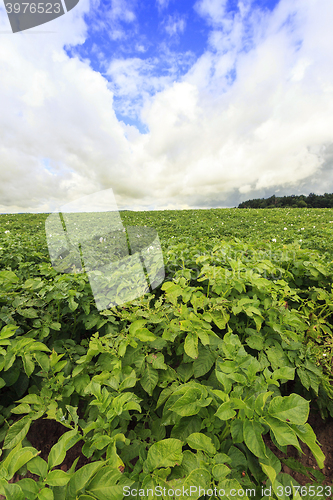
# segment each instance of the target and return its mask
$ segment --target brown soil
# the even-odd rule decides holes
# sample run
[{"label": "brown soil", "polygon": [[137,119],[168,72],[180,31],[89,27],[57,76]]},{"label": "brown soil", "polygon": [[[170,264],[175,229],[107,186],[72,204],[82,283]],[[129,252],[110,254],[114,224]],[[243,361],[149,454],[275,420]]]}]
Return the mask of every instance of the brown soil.
[{"label": "brown soil", "polygon": [[[70,430],[54,420],[44,419],[38,419],[32,424],[26,437],[32,446],[40,452],[39,456],[47,462],[49,453],[52,447],[64,433]],[[83,441],[80,441],[67,451],[64,462],[60,465],[55,467],[55,469],[61,469],[66,472],[71,466],[76,458],[79,457],[76,469],[77,470],[88,463],[90,463],[90,459],[86,458],[81,451],[83,445]],[[33,474],[28,471],[24,478],[31,478],[38,481],[39,477],[37,475]],[[13,478],[8,482],[12,483],[16,482],[24,477],[15,474]],[[4,496],[0,495],[0,500],[5,500]]]},{"label": "brown soil", "polygon": [[[52,447],[64,433],[70,430],[54,420],[40,419],[33,423],[29,430],[27,437],[28,440],[34,448],[41,451],[40,457],[47,461],[49,453]],[[60,468],[65,471],[69,469],[76,458],[80,457],[76,466],[76,471],[85,464],[90,463],[90,459],[86,458],[81,452],[83,441],[80,441],[67,451],[64,463],[54,468]]]}]

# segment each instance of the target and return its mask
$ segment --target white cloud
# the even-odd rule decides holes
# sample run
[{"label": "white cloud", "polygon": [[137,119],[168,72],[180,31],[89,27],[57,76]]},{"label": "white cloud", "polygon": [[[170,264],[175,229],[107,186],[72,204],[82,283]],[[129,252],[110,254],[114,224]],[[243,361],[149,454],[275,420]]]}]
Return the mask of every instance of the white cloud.
[{"label": "white cloud", "polygon": [[[106,72],[110,80],[109,88],[114,92],[118,99],[115,105],[118,112],[133,119],[139,118],[143,104],[152,96],[170,86],[178,77],[179,67],[183,65],[189,66],[193,58],[193,54],[179,54],[172,52],[165,46],[161,48],[161,58],[153,57],[142,59],[138,57],[132,58],[113,59]],[[165,75],[160,75],[162,69]]]},{"label": "white cloud", "polygon": [[[102,189],[113,188],[119,208],[211,206],[240,195],[247,198],[257,191],[285,189],[312,191],[314,185],[323,192],[332,190],[333,66],[331,18],[333,9],[332,0],[323,0],[319,10],[312,0],[282,0],[272,13],[246,8],[223,23],[223,2],[201,1],[199,11],[211,20],[212,26],[208,49],[192,66],[189,72],[180,80],[178,69],[182,61],[188,65],[190,57],[169,52],[164,59],[115,59],[110,64],[107,75],[112,78],[111,85],[84,61],[68,57],[63,49],[65,44],[74,45],[84,42],[87,30],[82,16],[90,6],[83,0],[75,10],[49,24],[57,33],[44,35],[2,35],[0,39],[0,159],[0,202],[4,211],[20,207],[25,210],[44,209]],[[118,121],[115,114],[114,91],[120,99],[120,109],[131,116],[140,115],[150,132],[142,136],[135,128]],[[2,8],[0,16],[0,30],[7,30],[9,24]],[[161,76],[162,66],[168,67],[168,73]],[[49,171],[45,165],[45,158],[50,160]]]},{"label": "white cloud", "polygon": [[214,25],[223,23],[225,16],[228,0],[198,0],[194,6],[198,13],[207,19],[207,21]]},{"label": "white cloud", "polygon": [[156,3],[158,7],[160,10],[165,9],[167,8],[170,2],[170,0],[156,0]]},{"label": "white cloud", "polygon": [[186,26],[186,22],[185,18],[176,14],[177,15],[169,15],[166,19],[164,23],[163,22],[164,29],[169,36],[173,37],[184,32]]},{"label": "white cloud", "polygon": [[[76,12],[72,17],[70,13],[52,22],[52,28],[59,31],[54,34],[34,35],[22,32],[14,35],[3,35],[0,41],[0,72],[4,76],[0,81],[1,112],[0,117],[1,156],[0,185],[0,202],[3,206],[22,207],[26,210],[54,203],[58,200],[67,201],[74,197],[100,189],[100,185],[113,175],[119,179],[123,176],[124,159],[129,153],[128,143],[113,110],[113,95],[107,87],[107,82],[99,73],[93,72],[89,66],[75,58],[70,59],[61,48],[66,43],[82,41],[86,27]],[[42,158],[49,158],[53,166],[53,173],[46,169]],[[1,15],[1,27],[7,24]],[[81,6],[81,15],[85,11]]]},{"label": "white cloud", "polygon": [[136,20],[135,10],[134,8],[135,0],[111,0],[111,5],[108,3],[102,3],[101,0],[92,0],[93,8],[89,13],[89,26],[92,33],[98,33],[105,32],[109,36],[111,40],[122,40],[127,38],[128,34],[128,25],[133,24]]},{"label": "white cloud", "polygon": [[[242,193],[284,186],[293,186],[296,190],[300,184],[311,189],[312,182],[318,175],[326,157],[322,145],[332,143],[333,115],[332,56],[331,49],[333,36],[328,22],[322,20],[330,19],[333,12],[332,4],[326,1],[318,11],[312,2],[282,2],[273,15],[252,13],[249,21],[256,25],[241,29],[241,16],[235,17],[234,24],[229,30],[230,52],[224,55],[217,42],[214,52],[204,54],[184,79],[190,87],[178,84],[158,94],[144,115],[151,134],[145,140],[145,152],[155,159],[160,158],[160,166],[155,177],[155,188],[161,200],[176,196],[179,200],[200,203],[208,196],[218,195],[222,200],[235,189]],[[256,26],[259,34],[252,49],[242,53],[240,43],[246,31],[254,31]],[[228,82],[226,75],[233,66],[236,73],[236,82]],[[184,114],[183,103],[191,103],[191,113]],[[321,186],[327,192],[327,183]]]}]

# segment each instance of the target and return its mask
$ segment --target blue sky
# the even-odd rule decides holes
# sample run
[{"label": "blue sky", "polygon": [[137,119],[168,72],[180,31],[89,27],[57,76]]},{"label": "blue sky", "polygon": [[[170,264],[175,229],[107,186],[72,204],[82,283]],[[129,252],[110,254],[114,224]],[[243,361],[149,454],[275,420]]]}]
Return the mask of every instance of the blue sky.
[{"label": "blue sky", "polygon": [[320,9],[310,0],[146,0],[80,0],[79,4],[67,14],[44,25],[19,33],[12,34],[4,6],[0,0],[0,212],[47,212],[81,197],[112,188],[119,208],[142,210],[223,207],[236,206],[245,199],[278,195],[333,192],[333,76],[332,33],[333,5],[332,0],[322,0]]},{"label": "blue sky", "polygon": [[[110,88],[114,91],[115,109],[118,118],[128,124],[134,125],[143,133],[147,133],[147,128],[135,111],[138,103],[142,104],[140,90],[136,95],[130,94],[126,96],[125,89],[120,88],[119,76],[120,68],[125,73],[125,62],[131,61],[136,70],[141,74],[156,78],[168,77],[178,80],[187,73],[196,60],[208,50],[212,24],[211,16],[204,13],[199,1],[187,0],[182,1],[170,0],[149,0],[145,2],[132,1],[126,2],[110,1],[100,1],[97,9],[90,10],[84,17],[88,27],[88,36],[83,44],[75,47],[64,47],[68,56],[88,60],[92,69],[102,74],[110,84]],[[252,8],[272,11],[280,0],[257,0],[252,3]],[[224,18],[233,18],[239,11],[238,0],[231,0],[225,4]],[[147,86],[148,93],[153,96],[161,87]],[[229,78],[233,81],[235,77],[235,70],[231,69]],[[134,109],[129,112],[128,107],[132,102]],[[242,50],[247,50],[246,42]],[[110,60],[114,62],[110,69]],[[125,104],[127,112],[123,111]]]}]

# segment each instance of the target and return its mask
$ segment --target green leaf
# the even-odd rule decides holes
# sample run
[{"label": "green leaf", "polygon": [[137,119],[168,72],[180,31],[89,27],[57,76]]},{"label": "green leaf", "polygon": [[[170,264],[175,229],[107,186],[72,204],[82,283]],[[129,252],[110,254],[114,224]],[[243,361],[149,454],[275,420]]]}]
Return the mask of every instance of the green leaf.
[{"label": "green leaf", "polygon": [[295,368],[287,367],[283,367],[274,371],[271,378],[274,380],[279,380],[277,379],[286,380],[294,380],[295,374]]},{"label": "green leaf", "polygon": [[32,420],[29,416],[25,416],[16,422],[8,429],[4,443],[3,449],[10,449],[16,446],[19,442],[23,440],[27,433],[30,427]]},{"label": "green leaf", "polygon": [[[184,394],[176,400],[168,409],[176,413],[181,416],[189,416],[196,415],[200,411],[201,407],[207,406],[211,402],[212,398],[204,400],[201,393],[199,388],[191,386],[186,387],[182,386]],[[173,394],[171,398],[169,398],[168,405],[173,401],[177,393]]]},{"label": "green leaf", "polygon": [[232,403],[229,401],[226,402],[221,404],[217,411],[216,410],[215,416],[216,416],[222,420],[228,420],[234,417],[236,414],[232,407]]},{"label": "green leaf", "polygon": [[30,377],[33,372],[35,368],[35,365],[33,360],[32,359],[31,355],[27,354],[22,354],[22,358],[23,364],[24,369],[27,376]]},{"label": "green leaf", "polygon": [[304,442],[305,442],[310,449],[314,456],[320,469],[324,467],[325,456],[318,445],[316,436],[310,425],[306,423],[305,425],[291,425],[291,427],[295,432],[298,437]]},{"label": "green leaf", "polygon": [[263,349],[264,345],[264,341],[262,337],[258,335],[252,335],[245,340],[245,341],[250,348],[260,351]]},{"label": "green leaf", "polygon": [[271,466],[260,462],[261,467],[265,474],[267,474],[267,475],[270,480],[272,484],[274,484],[276,477],[276,473],[275,469]]},{"label": "green leaf", "polygon": [[28,500],[35,500],[36,497],[39,490],[39,487],[37,482],[30,478],[26,478],[22,479],[16,483],[22,490],[24,494]]},{"label": "green leaf", "polygon": [[113,443],[113,441],[111,437],[106,435],[99,435],[97,436],[93,436],[93,443],[94,447],[98,450],[101,450],[111,443]]},{"label": "green leaf", "polygon": [[14,456],[11,458],[10,462],[7,467],[9,476],[8,479],[11,479],[18,470],[24,465],[36,456],[38,452],[34,448],[30,447],[25,447],[27,448],[22,448],[16,452]]},{"label": "green leaf", "polygon": [[54,495],[52,490],[48,488],[45,487],[39,492],[37,496],[38,500],[54,500]]},{"label": "green leaf", "polygon": [[0,340],[6,339],[12,337],[18,329],[18,326],[16,325],[6,325],[1,329],[0,334]]},{"label": "green leaf", "polygon": [[1,469],[0,477],[3,477],[9,480],[12,478],[16,471],[37,454],[37,449],[30,447],[21,448],[23,447],[20,441],[9,453],[6,457],[0,464],[0,471]]},{"label": "green leaf", "polygon": [[74,297],[70,296],[72,297],[69,297],[68,302],[70,311],[73,312],[77,309],[78,305],[79,304],[75,302]]},{"label": "green leaf", "polygon": [[159,352],[155,354],[150,354],[147,358],[147,362],[151,363],[153,367],[153,368],[158,369],[166,370],[168,368],[164,361],[164,357],[162,353]]},{"label": "green leaf", "polygon": [[215,479],[216,479],[219,481],[223,480],[226,476],[232,472],[230,468],[223,464],[218,464],[220,465],[214,465],[212,469],[212,473]]},{"label": "green leaf", "polygon": [[232,403],[233,408],[236,409],[245,409],[247,408],[247,404],[241,399],[233,397],[231,398],[230,399],[230,403]]},{"label": "green leaf", "polygon": [[186,354],[193,359],[196,359],[198,356],[198,335],[195,333],[191,332],[187,334],[184,345],[184,349]]},{"label": "green leaf", "polygon": [[[201,428],[201,424],[202,420],[196,415],[193,416],[181,418],[172,428],[170,437],[183,440],[183,441],[191,434],[195,432],[199,432]],[[165,428],[163,425],[164,435],[159,439],[163,439],[165,436]],[[157,440],[157,436],[155,436]]]},{"label": "green leaf", "polygon": [[17,308],[17,312],[22,316],[28,318],[37,318],[38,316],[38,312],[33,308],[27,308],[25,309]]},{"label": "green leaf", "polygon": [[244,422],[243,430],[244,436],[244,441],[246,445],[252,453],[256,456],[260,458],[265,458],[266,456],[265,450],[265,446],[264,442],[262,438],[262,433],[263,429],[259,422],[254,420],[250,420],[246,419]]},{"label": "green leaf", "polygon": [[305,424],[308,419],[309,411],[309,402],[300,396],[296,394],[292,394],[286,397],[278,396],[273,399],[270,403],[268,407],[268,414],[284,422],[288,420],[291,424],[301,425]]},{"label": "green leaf", "polygon": [[259,394],[256,399],[255,402],[255,410],[257,414],[262,415],[262,411],[263,412],[267,399],[274,393],[271,391],[267,391],[269,392],[264,392]]},{"label": "green leaf", "polygon": [[204,346],[209,345],[210,341],[209,335],[207,331],[198,329],[197,331],[198,337],[199,337],[201,342]]},{"label": "green leaf", "polygon": [[21,414],[28,413],[32,411],[30,406],[27,404],[21,404],[11,410],[12,413],[17,414]]},{"label": "green leaf", "polygon": [[197,378],[206,374],[212,367],[215,361],[215,357],[214,355],[209,349],[200,347],[199,345],[199,351],[198,358],[193,362],[193,366],[194,376]]},{"label": "green leaf", "polygon": [[64,460],[66,455],[65,441],[58,441],[51,449],[49,454],[48,457],[48,468],[49,470],[54,467],[61,464]]},{"label": "green leaf", "polygon": [[10,484],[12,483],[7,483],[9,484],[5,484],[3,488],[5,493],[6,499],[7,500],[25,500],[25,496],[20,486],[16,483]]},{"label": "green leaf", "polygon": [[229,315],[224,311],[211,311],[210,314],[212,317],[215,324],[219,329],[223,330],[226,326],[227,323],[229,319]]},{"label": "green leaf", "polygon": [[211,438],[202,433],[196,432],[198,433],[193,433],[189,436],[188,436],[186,440],[189,445],[192,449],[205,451],[206,452],[211,455],[214,455],[216,452],[215,446],[214,446],[212,441]]},{"label": "green leaf", "polygon": [[[134,482],[126,478],[126,482],[123,480],[125,479],[120,471],[111,467],[112,466],[106,466],[101,469],[94,477],[86,488],[86,492],[99,500],[122,500],[124,496],[123,489],[125,485],[129,485]],[[122,484],[116,484],[119,480]]]},{"label": "green leaf", "polygon": [[199,492],[200,488],[206,490],[209,488],[211,480],[211,474],[207,469],[203,468],[198,468],[193,470],[192,470],[186,478],[183,484],[185,490],[191,491],[190,489],[192,486],[192,493],[190,499],[197,499],[202,496]]},{"label": "green leaf", "polygon": [[241,443],[244,441],[243,428],[243,421],[239,419],[235,419],[231,421],[230,426],[231,435],[234,443]]},{"label": "green leaf", "polygon": [[157,384],[159,376],[157,370],[152,367],[149,363],[146,363],[146,368],[143,375],[140,380],[140,383],[144,390],[151,396],[152,396],[153,391]]},{"label": "green leaf", "polygon": [[50,365],[49,358],[45,353],[41,352],[35,352],[34,355],[35,358],[42,369],[43,371],[48,372],[50,368]]},{"label": "green leaf", "polygon": [[18,401],[18,402],[23,403],[41,405],[43,405],[43,399],[39,396],[35,394],[29,394],[19,400]]},{"label": "green leaf", "polygon": [[75,472],[71,478],[68,484],[67,489],[67,496],[66,500],[75,500],[77,495],[89,482],[95,473],[103,466],[104,462],[102,461],[97,461],[85,465]]},{"label": "green leaf", "polygon": [[39,476],[41,476],[41,478],[45,478],[47,474],[47,462],[40,457],[38,456],[34,458],[29,462],[28,461],[27,467],[30,472]]},{"label": "green leaf", "polygon": [[217,379],[223,387],[226,393],[229,393],[231,390],[233,381],[224,373],[215,369],[215,374]]},{"label": "green leaf", "polygon": [[61,323],[57,322],[53,322],[49,325],[50,327],[50,328],[54,330],[59,331],[61,330]]},{"label": "green leaf", "polygon": [[146,328],[140,328],[142,329],[137,329],[135,332],[135,337],[141,341],[144,342],[151,342],[155,340],[156,338],[156,336]]},{"label": "green leaf", "polygon": [[80,374],[74,378],[74,385],[76,392],[80,395],[84,395],[85,391],[89,384],[91,380],[88,374]]},{"label": "green leaf", "polygon": [[31,343],[28,348],[30,352],[33,351],[33,352],[38,351],[43,351],[50,352],[50,350],[46,345],[41,342],[34,341],[36,342]]},{"label": "green leaf", "polygon": [[171,466],[180,465],[182,461],[182,443],[179,439],[170,438],[158,442],[154,444],[149,448],[146,463],[150,472],[159,467],[167,467]]},{"label": "green leaf", "polygon": [[177,386],[177,383],[175,382],[170,386],[167,387],[160,393],[156,406],[155,410],[156,409],[162,405],[169,397],[174,391]]},{"label": "green leaf", "polygon": [[177,369],[177,373],[181,378],[183,382],[187,382],[192,376],[194,374],[193,369],[193,363],[181,363],[178,367]]},{"label": "green leaf", "polygon": [[13,271],[3,270],[1,271],[0,272],[0,284],[8,285],[19,282],[19,279]]},{"label": "green leaf", "polygon": [[137,320],[135,321],[130,325],[129,332],[131,335],[135,335],[137,330],[142,329],[147,322],[147,320],[146,320],[140,319],[142,320]]},{"label": "green leaf", "polygon": [[318,471],[311,467],[307,467],[303,465],[297,460],[293,458],[289,458],[285,459],[282,459],[283,463],[294,471],[302,474],[311,479],[311,478],[310,474],[314,476],[318,482],[322,482],[325,480],[325,476],[322,472]]},{"label": "green leaf", "polygon": [[71,475],[61,470],[53,470],[55,471],[50,471],[47,475],[45,480],[46,484],[50,485],[51,486],[63,486],[67,484],[71,478]]},{"label": "green leaf", "polygon": [[268,415],[266,415],[262,420],[270,427],[278,444],[282,446],[292,445],[298,449],[302,454],[302,450],[300,447],[295,433],[292,428],[288,424]]}]

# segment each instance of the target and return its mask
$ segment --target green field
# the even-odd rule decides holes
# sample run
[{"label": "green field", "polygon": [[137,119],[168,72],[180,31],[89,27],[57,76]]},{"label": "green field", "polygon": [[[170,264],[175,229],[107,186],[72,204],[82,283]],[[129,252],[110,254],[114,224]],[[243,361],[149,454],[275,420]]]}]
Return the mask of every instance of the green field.
[{"label": "green field", "polygon": [[[327,419],[333,418],[332,362],[333,354],[333,209],[225,209],[137,212],[121,211],[123,226],[147,226],[157,230],[163,253],[166,280],[152,292],[120,306],[97,310],[87,275],[74,268],[72,273],[60,273],[51,267],[45,231],[46,214],[0,214],[0,421],[0,493],[10,500],[105,500],[126,498],[124,491],[146,491],[160,486],[167,493],[148,497],[171,499],[168,489],[196,487],[214,492],[203,495],[193,493],[192,498],[239,498],[228,494],[231,489],[254,489],[255,495],[241,495],[246,499],[329,498],[332,477],[323,472],[325,457],[308,420],[310,410]],[[286,453],[288,444],[302,452],[300,443],[306,443],[318,466],[307,469],[295,460],[287,465],[305,474],[309,480],[301,484],[281,469],[282,462],[267,445],[263,437],[269,437],[279,451]],[[64,433],[43,459],[29,441],[29,430],[35,421],[53,420],[64,427]],[[77,460],[64,471],[60,467],[76,443],[81,443],[86,464],[76,468]],[[263,497],[262,485],[272,487],[270,496]],[[132,493],[128,498],[139,498],[145,495]]]}]

